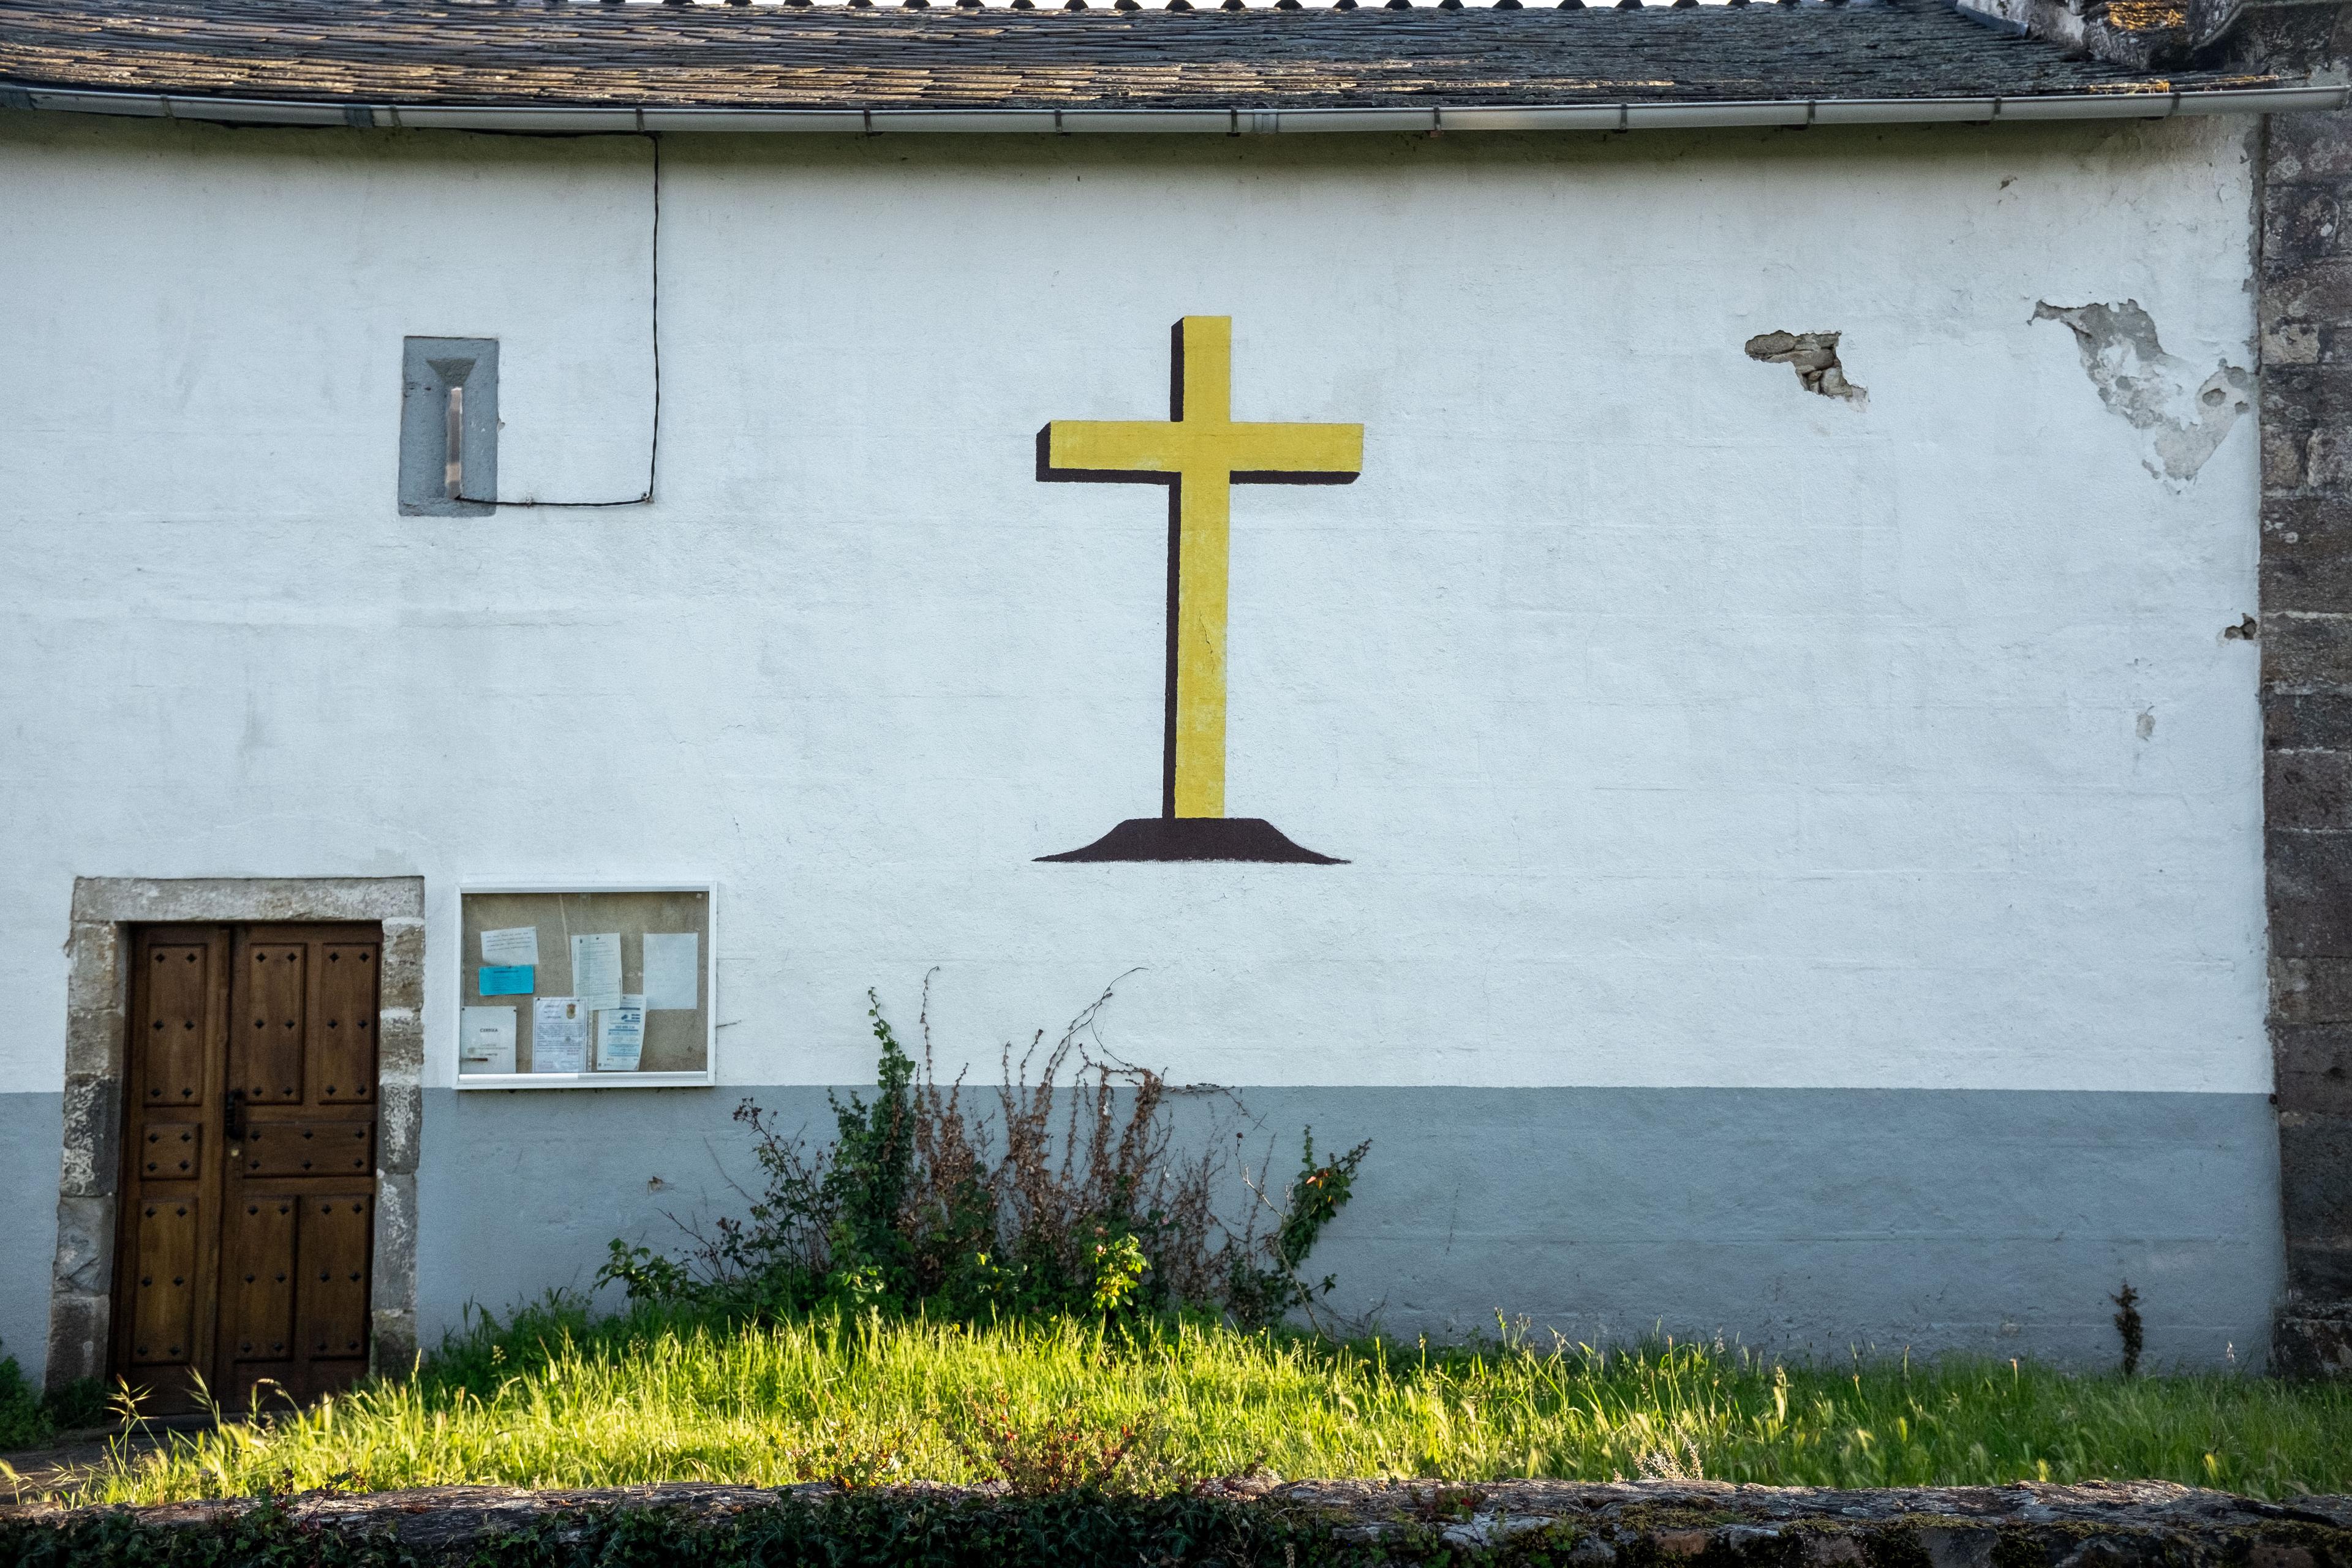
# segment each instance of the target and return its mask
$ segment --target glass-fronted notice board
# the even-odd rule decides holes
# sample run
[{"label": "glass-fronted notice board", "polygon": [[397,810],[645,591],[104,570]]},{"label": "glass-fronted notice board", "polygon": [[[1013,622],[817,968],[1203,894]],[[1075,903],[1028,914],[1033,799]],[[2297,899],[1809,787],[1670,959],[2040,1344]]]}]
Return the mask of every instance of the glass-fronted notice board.
[{"label": "glass-fronted notice board", "polygon": [[657,1087],[714,1083],[716,887],[711,882],[604,887],[565,887],[467,882],[459,889],[457,1083],[460,1089]]}]

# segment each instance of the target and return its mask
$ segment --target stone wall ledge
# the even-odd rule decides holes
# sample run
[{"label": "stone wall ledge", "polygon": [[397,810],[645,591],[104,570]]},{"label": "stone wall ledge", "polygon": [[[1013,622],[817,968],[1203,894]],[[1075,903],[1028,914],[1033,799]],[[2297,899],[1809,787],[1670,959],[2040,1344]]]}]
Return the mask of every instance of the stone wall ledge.
[{"label": "stone wall ledge", "polygon": [[[1231,1479],[1195,1485],[1193,1498],[1225,1500],[1315,1531],[1335,1545],[1360,1543],[1367,1561],[1504,1555],[1542,1543],[1548,1560],[1589,1568],[1687,1563],[1703,1568],[2352,1568],[2352,1496],[2307,1497],[2279,1504],[2159,1482],[1853,1490],[1665,1480],[1601,1484],[1525,1480],[1483,1484]],[[496,1537],[621,1510],[661,1510],[686,1526],[723,1527],[758,1510],[843,1500],[844,1489],[823,1482],[780,1489],[689,1483],[573,1491],[456,1486],[380,1493],[307,1492],[272,1500],[302,1531],[393,1538],[417,1562],[492,1562]],[[0,1507],[0,1526],[130,1520],[166,1530],[198,1530],[232,1523],[266,1501],[245,1498],[135,1508]],[[924,1484],[866,1489],[867,1506],[1003,1508],[1015,1504],[1001,1486],[965,1488]]]}]

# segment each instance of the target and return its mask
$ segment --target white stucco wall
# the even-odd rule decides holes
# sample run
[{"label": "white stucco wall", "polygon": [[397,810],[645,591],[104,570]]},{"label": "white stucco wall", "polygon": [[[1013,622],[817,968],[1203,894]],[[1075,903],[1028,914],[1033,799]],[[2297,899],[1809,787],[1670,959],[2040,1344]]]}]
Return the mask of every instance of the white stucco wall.
[{"label": "white stucco wall", "polygon": [[[709,872],[725,884],[720,1071],[733,1083],[854,1082],[870,1072],[864,988],[907,1012],[930,964],[944,1041],[992,1073],[997,1040],[1057,1021],[1126,969],[1112,1044],[1182,1079],[1251,1084],[1811,1086],[2265,1091],[2256,646],[2220,636],[2255,606],[2256,451],[2250,416],[2186,486],[2147,471],[2147,436],[2100,403],[2068,331],[2034,307],[2137,300],[2183,362],[2251,366],[2248,121],[1512,140],[669,141],[663,158],[661,498],[650,509],[403,519],[394,508],[402,335],[499,338],[507,494],[626,496],[640,486],[648,420],[648,146],[641,141],[240,131],[0,114],[0,274],[16,371],[0,381],[0,492],[11,587],[0,631],[0,984],[21,1025],[0,1033],[0,1091],[56,1092],[73,876],[424,874],[434,922],[427,1083],[447,1083],[457,878]],[[1229,810],[1263,817],[1344,867],[1036,865],[1158,805],[1166,510],[1157,489],[1036,484],[1033,435],[1046,419],[1164,415],[1169,322],[1187,312],[1234,317],[1237,416],[1361,421],[1366,470],[1352,487],[1235,492]],[[1741,344],[1767,330],[1836,330],[1866,409],[1811,395]]]}]

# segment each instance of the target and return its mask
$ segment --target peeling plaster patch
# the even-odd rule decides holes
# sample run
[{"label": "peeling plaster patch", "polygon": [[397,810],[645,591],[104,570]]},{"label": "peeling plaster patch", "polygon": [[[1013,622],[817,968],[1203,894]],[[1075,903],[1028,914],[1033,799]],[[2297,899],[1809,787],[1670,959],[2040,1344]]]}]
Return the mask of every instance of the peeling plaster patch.
[{"label": "peeling plaster patch", "polygon": [[2223,362],[2213,373],[2192,384],[2197,367],[2162,350],[2152,318],[2133,300],[2115,304],[2093,303],[2070,308],[2038,302],[2032,319],[2060,321],[2074,333],[2084,369],[2106,406],[2150,436],[2148,455],[2142,459],[2151,473],[2180,482],[2191,481],[2251,405],[2253,379],[2251,373]]},{"label": "peeling plaster patch", "polygon": [[1837,352],[1842,333],[1771,331],[1750,338],[1744,346],[1748,356],[1760,362],[1791,364],[1805,389],[1824,396],[1844,399],[1859,407],[1867,407],[1867,390],[1846,380]]}]

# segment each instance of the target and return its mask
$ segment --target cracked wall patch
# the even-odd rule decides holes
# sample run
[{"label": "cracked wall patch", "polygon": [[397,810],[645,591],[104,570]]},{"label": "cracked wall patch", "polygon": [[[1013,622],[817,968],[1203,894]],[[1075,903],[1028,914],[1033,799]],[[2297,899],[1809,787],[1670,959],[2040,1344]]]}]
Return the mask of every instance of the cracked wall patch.
[{"label": "cracked wall patch", "polygon": [[2142,460],[2152,474],[2181,483],[2192,480],[2252,404],[2253,378],[2250,371],[2223,363],[2200,379],[2197,366],[2163,350],[2152,318],[2133,300],[2063,307],[2039,301],[2032,319],[2061,321],[2074,333],[2084,367],[2105,405],[2148,436],[2148,451]]},{"label": "cracked wall patch", "polygon": [[1836,349],[1843,333],[1835,331],[1793,333],[1779,330],[1751,337],[1744,346],[1748,356],[1759,362],[1790,364],[1807,391],[1852,403],[1858,407],[1867,406],[1867,391],[1846,378]]}]

